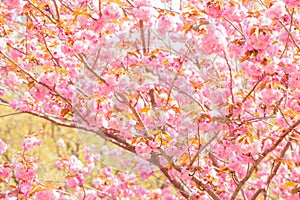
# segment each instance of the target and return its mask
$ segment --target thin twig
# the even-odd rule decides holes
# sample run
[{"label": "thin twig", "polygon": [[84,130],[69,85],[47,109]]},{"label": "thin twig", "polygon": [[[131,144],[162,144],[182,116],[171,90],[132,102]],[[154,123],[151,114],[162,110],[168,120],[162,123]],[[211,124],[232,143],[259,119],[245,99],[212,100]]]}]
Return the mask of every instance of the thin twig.
[{"label": "thin twig", "polygon": [[265,72],[262,76],[257,82],[251,90],[242,101],[243,104],[251,94],[256,88],[259,84],[266,76]]},{"label": "thin twig", "polygon": [[222,18],[229,23],[232,27],[240,33],[243,38],[246,38],[243,32],[236,27],[231,21],[224,17]]},{"label": "thin twig", "polygon": [[236,198],[239,192],[243,186],[248,180],[250,178],[257,167],[265,157],[277,147],[289,133],[295,129],[300,123],[300,119],[299,119],[291,126],[283,132],[283,133],[275,143],[268,149],[264,151],[261,155],[255,162],[250,169],[244,178],[242,179],[232,195],[230,199],[233,200]]},{"label": "thin twig", "polygon": [[58,23],[60,20],[60,16],[58,6],[56,2],[56,0],[52,0],[55,6],[55,7],[57,18]]},{"label": "thin twig", "polygon": [[232,74],[232,70],[226,55],[225,51],[223,51],[224,55],[224,59],[225,59],[229,70],[230,80],[230,90],[232,99],[232,103],[235,104],[234,96],[233,91],[233,81]]},{"label": "thin twig", "polygon": [[290,37],[292,40],[293,44],[297,47],[298,51],[300,51],[300,47],[299,46],[295,40],[292,34],[291,33],[283,23],[283,22],[280,21],[282,20],[278,19],[279,22],[287,32]]},{"label": "thin twig", "polygon": [[54,63],[56,65],[61,68],[61,67],[57,58],[56,59],[50,50],[47,44],[47,42],[45,38],[47,37],[43,35],[42,34],[43,41],[45,45],[46,49],[50,55],[52,59],[52,60]]},{"label": "thin twig", "polygon": [[207,142],[206,142],[204,146],[198,150],[194,157],[192,158],[190,164],[189,163],[189,168],[191,167],[197,158],[198,156],[199,158],[199,154],[204,150],[217,138],[218,134],[217,133]]},{"label": "thin twig", "polygon": [[73,110],[82,120],[88,124],[90,123],[84,118],[83,117],[80,113],[75,106],[73,106],[71,102],[66,98],[60,94],[54,89],[56,88],[52,88],[46,84],[42,83],[39,81],[32,75],[28,72],[22,67],[15,62],[9,57],[6,54],[1,51],[0,50],[0,54],[2,54],[4,58],[20,69],[20,70],[33,80],[35,82],[39,84],[44,86],[45,87],[50,91],[54,92],[54,93],[68,104]]},{"label": "thin twig", "polygon": [[146,49],[145,34],[144,29],[143,20],[139,20],[140,29],[140,33],[142,42],[143,51],[143,55],[147,54],[146,53]]},{"label": "thin twig", "polygon": [[21,114],[24,112],[14,112],[16,113],[12,113],[1,115],[0,114],[0,118],[2,118],[15,115]]},{"label": "thin twig", "polygon": [[[288,43],[290,35],[288,34],[286,42],[285,47],[280,57],[280,60],[282,58],[284,54],[288,47]],[[293,23],[293,19],[294,9],[293,7],[292,13],[290,15],[291,19],[290,23],[289,32],[291,32]],[[287,7],[286,8],[286,9],[289,14]]]},{"label": "thin twig", "polygon": [[50,20],[53,24],[56,24],[55,20],[54,22],[53,19],[46,14],[40,9],[31,2],[32,1],[27,0],[27,2],[40,12],[40,13]]},{"label": "thin twig", "polygon": [[83,63],[86,69],[88,69],[88,71],[89,71],[102,82],[106,85],[108,85],[106,81],[95,72],[89,65],[85,59],[85,58],[84,56],[79,54],[79,55],[76,56],[77,59]]}]

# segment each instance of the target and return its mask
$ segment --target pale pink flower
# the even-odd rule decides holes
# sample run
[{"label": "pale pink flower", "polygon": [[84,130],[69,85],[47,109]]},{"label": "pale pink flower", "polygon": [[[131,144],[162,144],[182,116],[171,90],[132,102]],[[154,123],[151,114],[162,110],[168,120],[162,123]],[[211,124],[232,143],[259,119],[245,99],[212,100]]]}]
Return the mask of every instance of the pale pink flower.
[{"label": "pale pink flower", "polygon": [[83,169],[83,165],[81,161],[74,155],[72,155],[69,160],[70,167],[70,171],[75,174],[76,174],[82,170]]},{"label": "pale pink flower", "polygon": [[177,169],[172,168],[172,169],[168,171],[168,173],[172,180],[173,179],[176,177],[180,177],[181,173],[176,170]]},{"label": "pale pink flower", "polygon": [[57,190],[51,189],[50,190],[46,190],[39,192],[38,191],[35,195],[35,200],[58,200],[60,199],[60,195],[59,192],[55,191]]},{"label": "pale pink flower", "polygon": [[168,32],[173,30],[174,27],[171,25],[173,25],[171,16],[169,15],[165,15],[161,17],[160,17],[158,21],[158,31],[160,34],[164,34]]},{"label": "pale pink flower", "polygon": [[112,2],[110,3],[104,8],[102,12],[104,17],[108,19],[119,19],[122,15],[122,10],[118,4]]},{"label": "pale pink flower", "polygon": [[0,138],[0,154],[2,154],[6,152],[7,148],[7,144]]},{"label": "pale pink flower", "polygon": [[107,167],[103,169],[102,173],[107,177],[111,177],[112,175],[112,168],[111,167]]},{"label": "pale pink flower", "polygon": [[97,191],[95,190],[89,190],[85,191],[86,194],[85,199],[88,200],[100,200],[100,199],[97,194]]},{"label": "pale pink flower", "polygon": [[267,10],[265,13],[267,17],[272,19],[275,18],[279,18],[283,16],[285,11],[285,6],[283,2],[279,1],[276,2],[268,9]]},{"label": "pale pink flower", "polygon": [[60,147],[65,147],[66,144],[65,144],[64,140],[60,138],[57,142],[57,145]]},{"label": "pale pink flower", "polygon": [[237,5],[231,6],[224,8],[222,15],[222,16],[226,17],[228,20],[236,22],[240,22],[247,16],[247,12],[248,10],[241,4]]},{"label": "pale pink flower", "polygon": [[79,186],[82,186],[84,183],[84,177],[81,173],[80,175],[78,175],[74,177],[69,178],[66,180],[65,181],[66,186],[71,188],[75,189]]},{"label": "pale pink flower", "polygon": [[88,162],[86,163],[90,163],[94,162],[95,158],[92,154],[88,153],[86,155],[85,153],[84,159]]},{"label": "pale pink flower", "polygon": [[15,72],[10,71],[9,73],[8,71],[8,76],[6,80],[5,81],[6,84],[10,86],[18,86],[21,82]]},{"label": "pale pink flower", "polygon": [[[274,38],[271,31],[269,29],[265,28],[260,28],[255,25],[253,26],[248,28],[247,31],[247,42],[251,45],[249,46],[257,50],[262,50],[267,48],[270,47],[274,39]],[[259,23],[258,21],[257,23]]]},{"label": "pale pink flower", "polygon": [[95,188],[100,189],[102,185],[102,179],[100,178],[97,178],[93,179],[93,184]]},{"label": "pale pink flower", "polygon": [[222,9],[220,6],[215,3],[208,2],[206,7],[205,10],[207,14],[211,17],[216,18],[220,18],[222,15],[223,10]]},{"label": "pale pink flower", "polygon": [[216,26],[212,24],[208,24],[210,25],[207,25],[207,32],[202,39],[201,46],[202,51],[207,54],[218,53],[224,50],[227,46],[226,36],[227,36],[226,30],[221,26]]},{"label": "pale pink flower", "polygon": [[167,155],[172,156],[170,157],[177,156],[180,154],[181,151],[177,148],[179,147],[174,146],[176,145],[175,142],[172,142],[168,147],[167,149],[166,147],[166,151],[165,149]]},{"label": "pale pink flower", "polygon": [[275,90],[276,89],[267,88],[262,91],[262,97],[263,95],[262,101],[265,102],[263,103],[267,105],[271,105],[275,102],[280,98],[280,94],[279,91]]},{"label": "pale pink flower", "polygon": [[65,181],[65,185],[68,187],[75,189],[79,186],[79,179],[78,181],[77,177],[72,177],[66,180]]},{"label": "pale pink flower", "polygon": [[56,168],[60,170],[63,169],[64,165],[65,166],[64,162],[60,161],[56,161],[55,166]]},{"label": "pale pink flower", "polygon": [[34,164],[32,164],[29,168],[28,166],[26,167],[21,163],[17,163],[14,167],[14,174],[17,179],[21,179],[29,181],[31,181],[35,179],[37,170],[37,166]]},{"label": "pale pink flower", "polygon": [[146,161],[141,161],[136,165],[136,169],[140,172],[140,176],[145,179],[147,179],[147,178],[155,173],[155,169],[156,169],[153,165]]},{"label": "pale pink flower", "polygon": [[50,87],[50,88],[54,88],[55,82],[56,84],[57,77],[58,77],[56,73],[52,72],[45,72],[47,73],[42,73],[39,80],[40,82]]},{"label": "pale pink flower", "polygon": [[149,154],[152,150],[152,148],[146,144],[142,142],[141,142],[137,144],[135,148],[136,152],[138,155],[142,155]]},{"label": "pale pink flower", "polygon": [[294,72],[290,74],[289,79],[289,87],[293,89],[295,89],[300,88],[300,72]]},{"label": "pale pink flower", "polygon": [[288,6],[293,8],[294,7],[300,6],[300,1],[298,0],[284,0],[285,4]]},{"label": "pale pink flower", "polygon": [[152,5],[150,0],[135,0],[134,3],[136,7],[147,6],[151,7],[150,6]]},{"label": "pale pink flower", "polygon": [[33,186],[33,184],[31,183],[27,184],[22,184],[19,186],[19,190],[22,194],[27,195],[29,194],[31,189]]},{"label": "pale pink flower", "polygon": [[0,165],[0,175],[1,179],[5,179],[9,177],[10,169],[10,168],[3,165]]},{"label": "pale pink flower", "polygon": [[152,13],[153,15],[153,11],[151,7],[145,6],[141,6],[137,8],[134,8],[132,12],[136,18],[140,19],[144,21],[149,21],[149,18],[150,20]]},{"label": "pale pink flower", "polygon": [[41,140],[36,138],[35,136],[31,136],[33,137],[29,137],[25,139],[22,143],[22,148],[24,151],[28,151],[34,147],[39,146],[41,144]]},{"label": "pale pink flower", "polygon": [[21,7],[21,5],[20,0],[3,0],[3,3],[7,6],[13,8],[20,9]]}]

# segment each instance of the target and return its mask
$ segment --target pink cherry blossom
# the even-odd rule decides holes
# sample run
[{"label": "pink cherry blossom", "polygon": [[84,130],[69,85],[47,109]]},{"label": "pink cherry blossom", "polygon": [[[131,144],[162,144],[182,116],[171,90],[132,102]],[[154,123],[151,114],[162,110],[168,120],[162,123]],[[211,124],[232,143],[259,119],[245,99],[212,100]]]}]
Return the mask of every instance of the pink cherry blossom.
[{"label": "pink cherry blossom", "polygon": [[[7,153],[7,146],[3,141],[10,141],[10,134],[4,131],[0,144],[0,180],[6,185],[0,196],[4,199],[170,199],[245,199],[259,198],[267,195],[275,199],[296,199],[299,179],[299,124],[300,99],[299,62],[300,56],[299,1],[291,0],[261,1],[238,0],[230,1],[212,0],[158,1],[138,0],[98,1],[94,0],[32,1],[4,0],[1,6],[0,29],[0,106],[13,108],[16,113],[1,113],[0,117],[15,117],[18,112],[31,114],[65,127],[92,132],[94,137],[85,141],[85,134],[82,142],[74,144],[75,136],[66,143],[66,138],[60,139],[60,132],[55,131],[56,145],[44,156],[41,144],[42,138],[48,138],[50,134],[29,134],[21,144],[22,150],[12,149]],[[48,170],[44,171],[44,165],[58,172],[59,182],[48,175]],[[99,138],[105,139],[104,143],[98,143]],[[50,158],[50,163],[44,163],[45,158]]]},{"label": "pink cherry blossom", "polygon": [[222,11],[223,11],[220,5],[217,5],[217,3],[215,3],[212,1],[213,2],[208,1],[206,4],[206,8],[205,10],[209,16],[214,18],[218,18],[222,16]]},{"label": "pink cherry blossom", "polygon": [[41,140],[36,138],[35,136],[31,136],[27,138],[22,142],[22,147],[24,151],[28,151],[34,147],[39,146],[41,144]]},{"label": "pink cherry blossom", "polygon": [[119,19],[121,17],[122,11],[118,5],[119,4],[113,3],[108,4],[103,10],[103,14],[105,18],[106,17],[108,19]]},{"label": "pink cherry blossom", "polygon": [[146,144],[142,142],[140,143],[138,143],[135,148],[135,149],[137,153],[138,154],[142,156],[146,156],[146,157],[150,156],[150,152],[152,151],[152,148]]},{"label": "pink cherry blossom", "polygon": [[70,170],[72,173],[76,174],[82,170],[83,166],[82,162],[74,155],[72,155],[69,160]]},{"label": "pink cherry blossom", "polygon": [[201,48],[204,53],[210,54],[214,53],[218,53],[226,48],[227,44],[226,37],[226,32],[223,27],[214,25],[213,24],[209,24],[207,27],[207,32],[203,38],[202,41],[201,46],[202,44]]},{"label": "pink cherry blossom", "polygon": [[10,169],[10,167],[9,166],[1,165],[0,165],[0,175],[1,179],[5,180],[6,179],[9,177]]},{"label": "pink cherry blossom", "polygon": [[8,76],[6,80],[6,84],[8,85],[15,86],[19,86],[17,85],[21,84],[21,80],[19,78],[16,74],[15,72],[10,71],[8,74]]},{"label": "pink cherry blossom", "polygon": [[61,138],[57,141],[57,145],[61,147],[65,147],[66,145],[63,139]]},{"label": "pink cherry blossom", "polygon": [[76,189],[78,187],[82,184],[80,180],[76,175],[75,177],[71,177],[65,180],[65,184],[68,188],[69,187],[73,189]]},{"label": "pink cherry blossom", "polygon": [[21,4],[20,0],[4,0],[3,3],[11,8],[14,8],[18,10],[21,8],[21,6],[20,8]]},{"label": "pink cherry blossom", "polygon": [[293,8],[294,7],[300,6],[300,2],[297,0],[284,0],[285,4],[288,6]]},{"label": "pink cherry blossom", "polygon": [[8,148],[6,143],[0,138],[0,154],[2,154],[6,152],[7,148]]},{"label": "pink cherry blossom", "polygon": [[265,11],[266,16],[272,19],[275,18],[279,18],[283,16],[285,10],[284,3],[280,1],[275,2],[266,12]]},{"label": "pink cherry blossom", "polygon": [[159,32],[160,34],[164,34],[170,31],[172,31],[173,28],[172,27],[173,25],[171,16],[167,15],[163,15],[165,16],[160,17],[158,21],[158,26]]},{"label": "pink cherry blossom", "polygon": [[53,189],[49,189],[51,190],[46,190],[39,192],[36,193],[35,198],[37,200],[58,200],[60,199],[60,195],[59,192],[58,192]]}]

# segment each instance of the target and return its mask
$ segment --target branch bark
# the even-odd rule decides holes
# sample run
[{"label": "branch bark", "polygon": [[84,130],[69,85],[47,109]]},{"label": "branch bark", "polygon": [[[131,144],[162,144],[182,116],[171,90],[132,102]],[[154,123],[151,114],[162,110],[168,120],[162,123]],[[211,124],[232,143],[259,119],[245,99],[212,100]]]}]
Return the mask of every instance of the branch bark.
[{"label": "branch bark", "polygon": [[230,199],[232,200],[236,199],[237,196],[239,192],[244,185],[252,175],[255,170],[262,160],[279,145],[287,135],[297,127],[300,123],[300,119],[298,119],[298,120],[287,129],[286,129],[276,142],[268,149],[264,151],[261,155],[255,162],[250,169],[246,175],[241,181],[238,185],[231,197]]}]

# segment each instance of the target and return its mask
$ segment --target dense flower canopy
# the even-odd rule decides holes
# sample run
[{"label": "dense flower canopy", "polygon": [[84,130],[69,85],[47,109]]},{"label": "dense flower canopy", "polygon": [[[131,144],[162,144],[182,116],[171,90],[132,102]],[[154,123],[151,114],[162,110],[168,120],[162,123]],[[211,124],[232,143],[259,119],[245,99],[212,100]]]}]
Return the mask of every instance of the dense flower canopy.
[{"label": "dense flower canopy", "polygon": [[[93,189],[83,194],[84,176],[92,171],[93,156],[88,154],[84,163],[74,155],[56,162],[56,167],[60,169],[67,168],[72,175],[65,178],[65,186],[74,190],[73,196],[81,200],[90,195],[89,199],[132,199],[170,199],[255,199],[259,197],[278,199],[300,199],[300,134],[297,127],[300,123],[300,82],[299,61],[300,51],[299,12],[300,0],[260,0],[256,1],[242,0],[227,1],[217,0],[154,1],[136,0],[51,0],[3,0],[0,6],[0,97],[3,104],[23,112],[39,116],[61,125],[94,132],[99,136],[136,155],[136,170],[142,178],[149,179],[158,168],[176,192],[167,187],[156,191],[148,191],[134,181],[134,174],[113,174],[110,168],[104,169],[101,176],[94,179]],[[23,152],[15,156],[10,165],[0,165],[0,180],[5,182],[11,169],[19,183],[16,192],[2,193],[5,198],[14,197],[45,199],[68,199],[68,193],[61,188],[33,190],[35,184],[38,180],[36,159],[29,155],[30,149],[40,145],[41,141],[35,136],[29,136],[22,144]],[[4,153],[8,146],[0,139],[0,153]]]}]

